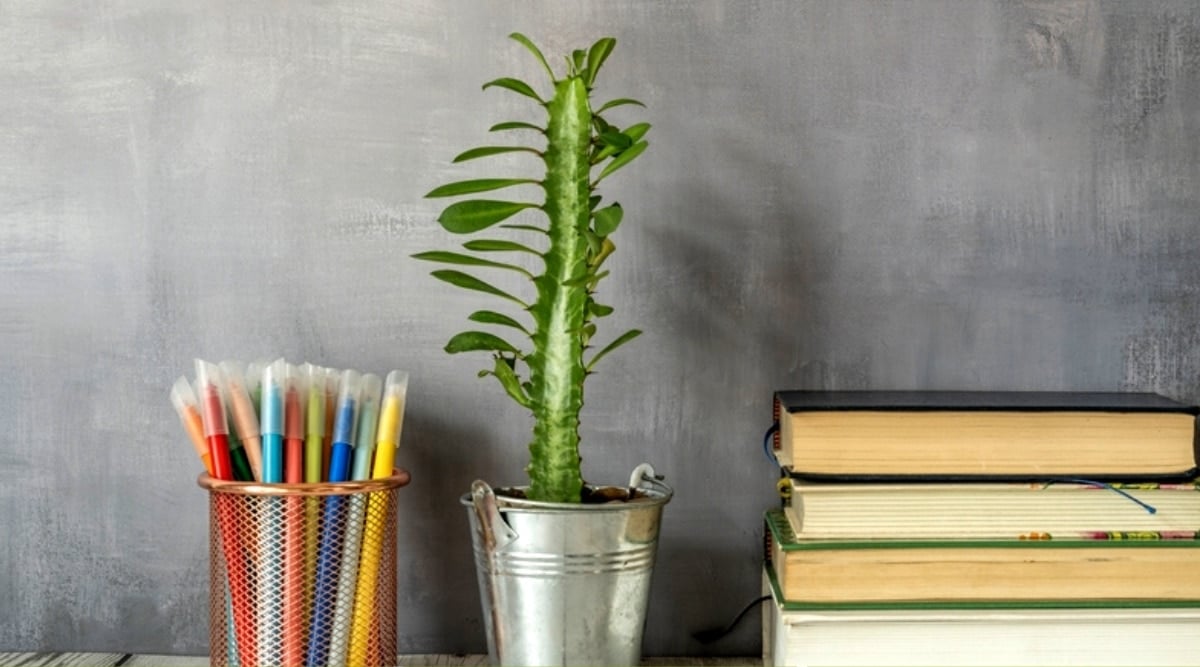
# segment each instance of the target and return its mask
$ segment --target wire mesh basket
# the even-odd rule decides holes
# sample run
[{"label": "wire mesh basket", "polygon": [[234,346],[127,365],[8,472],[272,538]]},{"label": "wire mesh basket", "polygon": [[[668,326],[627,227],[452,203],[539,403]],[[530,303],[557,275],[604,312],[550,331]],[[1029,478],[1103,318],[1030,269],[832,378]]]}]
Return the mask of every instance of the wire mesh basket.
[{"label": "wire mesh basket", "polygon": [[289,484],[268,484],[221,481],[202,474],[197,483],[210,493],[210,664],[231,667],[328,665],[387,666],[396,665],[396,495],[410,480],[408,472],[396,469],[391,477],[357,482]]}]

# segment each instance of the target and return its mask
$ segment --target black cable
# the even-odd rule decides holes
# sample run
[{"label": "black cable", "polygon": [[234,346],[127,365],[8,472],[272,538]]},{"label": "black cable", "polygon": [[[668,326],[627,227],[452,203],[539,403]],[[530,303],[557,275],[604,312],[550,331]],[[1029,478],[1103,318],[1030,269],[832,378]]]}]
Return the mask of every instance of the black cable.
[{"label": "black cable", "polygon": [[779,465],[778,461],[773,452],[773,449],[771,441],[773,434],[779,430],[779,424],[775,422],[767,431],[764,437],[763,446],[764,453],[770,461],[778,467]]},{"label": "black cable", "polygon": [[703,644],[708,644],[719,640],[732,631],[748,612],[761,603],[771,599],[771,595],[765,595],[754,600],[744,607],[730,623],[722,628],[711,628],[693,633],[692,637],[699,642]]}]

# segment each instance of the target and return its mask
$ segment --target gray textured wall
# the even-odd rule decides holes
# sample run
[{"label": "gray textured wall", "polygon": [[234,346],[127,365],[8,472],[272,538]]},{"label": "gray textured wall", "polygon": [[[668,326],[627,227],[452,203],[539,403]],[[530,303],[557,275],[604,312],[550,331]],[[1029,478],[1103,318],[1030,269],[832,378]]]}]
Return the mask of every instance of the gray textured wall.
[{"label": "gray textured wall", "polygon": [[[482,651],[483,642],[465,516],[455,500],[474,477],[520,482],[529,424],[490,383],[473,377],[483,359],[448,357],[439,348],[473,308],[492,303],[437,284],[409,253],[448,245],[424,191],[475,168],[449,166],[457,151],[486,141],[490,123],[529,115],[525,98],[478,87],[498,75],[537,79],[539,68],[506,34],[520,29],[555,54],[610,33],[620,41],[602,80],[602,95],[640,97],[650,108],[612,116],[653,121],[650,151],[608,187],[628,211],[603,297],[619,307],[606,332],[637,324],[647,335],[610,359],[589,387],[584,430],[586,475],[594,481],[620,480],[641,460],[652,461],[678,488],[666,518],[645,646],[647,654],[696,654],[691,631],[723,622],[758,592],[760,512],[771,503],[774,478],[759,449],[775,388],[970,388],[1146,390],[1200,402],[1200,247],[1200,6],[1191,1],[868,1],[528,2],[333,0],[324,1],[0,0],[0,603],[0,650],[74,649],[202,653],[207,649],[206,496],[193,484],[197,465],[167,401],[168,387],[197,357],[247,359],[274,355],[366,370],[408,369],[413,379],[400,462],[414,473],[401,507],[401,647],[407,651]],[[730,655],[758,652],[757,617],[712,650]]]}]

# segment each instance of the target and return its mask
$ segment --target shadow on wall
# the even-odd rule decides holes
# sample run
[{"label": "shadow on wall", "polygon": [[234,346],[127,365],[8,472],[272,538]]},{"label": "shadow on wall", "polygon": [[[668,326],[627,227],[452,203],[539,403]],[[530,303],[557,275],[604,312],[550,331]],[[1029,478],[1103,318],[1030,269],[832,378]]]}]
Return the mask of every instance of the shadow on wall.
[{"label": "shadow on wall", "polygon": [[402,653],[453,652],[467,654],[487,653],[482,622],[467,512],[459,503],[459,498],[482,471],[504,470],[499,450],[488,440],[497,436],[479,429],[463,429],[456,423],[430,420],[426,414],[416,410],[407,415],[405,429],[416,437],[404,445],[404,466],[413,471],[413,481],[401,496],[399,522],[399,573],[398,650]]}]

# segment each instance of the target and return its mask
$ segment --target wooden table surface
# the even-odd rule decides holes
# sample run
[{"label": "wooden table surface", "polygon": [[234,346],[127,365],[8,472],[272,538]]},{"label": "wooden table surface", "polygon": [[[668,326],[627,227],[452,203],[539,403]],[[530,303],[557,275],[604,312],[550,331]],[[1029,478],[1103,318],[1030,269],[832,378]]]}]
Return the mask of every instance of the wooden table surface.
[{"label": "wooden table surface", "polygon": [[[127,666],[162,667],[205,667],[210,664],[207,656],[180,656],[147,654],[46,652],[34,653],[0,652],[0,667],[123,667]],[[642,665],[655,667],[696,666],[737,667],[758,667],[762,664],[760,658],[726,658],[697,657],[693,658],[647,658]],[[447,667],[487,665],[486,655],[425,655],[400,655],[398,664],[405,667],[430,666],[443,666]]]}]

